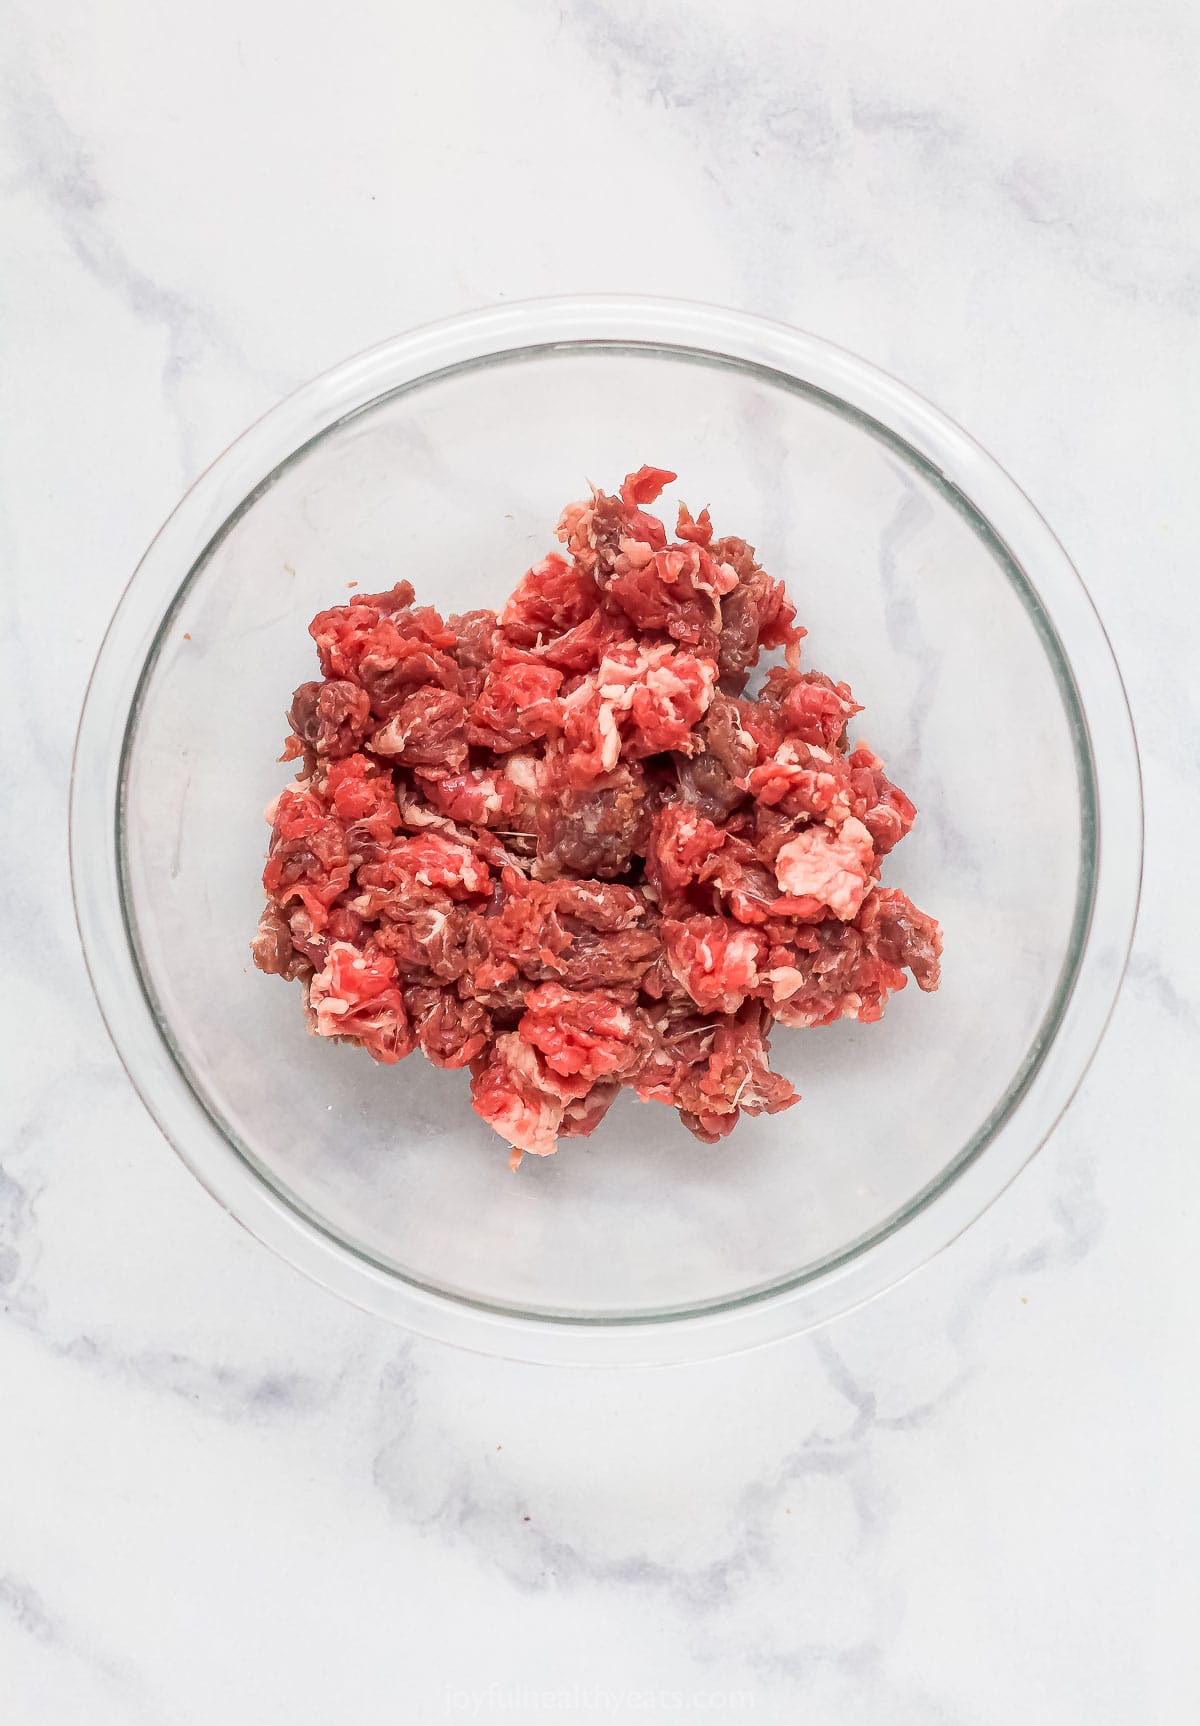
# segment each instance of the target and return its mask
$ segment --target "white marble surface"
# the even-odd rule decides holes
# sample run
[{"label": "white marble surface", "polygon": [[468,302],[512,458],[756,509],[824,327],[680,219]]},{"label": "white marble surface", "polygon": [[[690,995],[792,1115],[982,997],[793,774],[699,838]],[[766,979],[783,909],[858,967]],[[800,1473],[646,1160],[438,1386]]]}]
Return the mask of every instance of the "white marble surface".
[{"label": "white marble surface", "polygon": [[[1199,1316],[1195,945],[1182,937],[1196,855],[1200,336],[1199,15],[1190,0],[1005,0],[990,9],[911,6],[510,0],[315,6],[2,0],[0,553],[7,727],[0,1260],[0,1719],[15,1726],[324,1726],[325,1722],[742,1717],[807,1726],[1185,1726],[1200,1712],[1196,1346]],[[240,1232],[177,1163],[124,1080],[88,994],[71,918],[65,852],[66,784],[77,704],[106,619],[142,547],[197,469],[292,384],[404,325],[505,297],[590,288],[690,294],[786,317],[890,367],[970,427],[1026,487],[1060,532],[1103,611],[1127,676],[1145,755],[1149,834],[1146,902],[1130,981],[1083,1093],[1041,1157],[982,1222],[907,1286],[820,1334],[755,1356],[659,1375],[565,1373],[490,1362],[403,1337],[311,1286]]]}]

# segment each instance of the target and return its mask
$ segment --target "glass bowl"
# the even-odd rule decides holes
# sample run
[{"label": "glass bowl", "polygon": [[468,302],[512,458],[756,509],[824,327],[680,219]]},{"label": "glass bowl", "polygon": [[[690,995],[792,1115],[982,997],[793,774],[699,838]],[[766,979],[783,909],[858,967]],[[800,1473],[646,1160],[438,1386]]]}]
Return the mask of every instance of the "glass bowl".
[{"label": "glass bowl", "polygon": [[[661,1362],[727,1352],[815,1324],[883,1289],[941,1248],[992,1201],[1044,1139],[1077,1087],[1112,1007],[1132,933],[1141,868],[1141,800],[1135,740],[1118,671],[1101,625],[1065,553],[1020,489],[962,431],[892,378],[814,337],[728,311],[680,303],[593,299],[511,305],[418,330],[354,359],[293,395],[242,436],[183,498],[132,578],[101,649],[81,718],[72,791],[72,874],[86,959],[112,1037],[145,1103],[199,1180],[255,1234],[332,1290],[417,1330],[491,1352],[546,1361]],[[595,1136],[508,1173],[506,1148],[471,1112],[466,1075],[435,1070],[417,1054],[394,1069],[306,1034],[298,990],[253,970],[247,946],[260,909],[265,806],[293,771],[277,764],[292,687],[316,673],[307,622],[318,609],[406,577],[444,613],[495,603],[547,548],[562,504],[648,461],[679,471],[676,494],[752,542],[798,603],[806,663],[848,681],[867,709],[856,724],[921,810],[914,830],[883,872],[944,924],[943,988],[897,995],[880,1024],[775,1033],[774,1061],[804,1095],[796,1110],[743,1122],[723,1145],[698,1145],[667,1110],[624,1096]]]}]

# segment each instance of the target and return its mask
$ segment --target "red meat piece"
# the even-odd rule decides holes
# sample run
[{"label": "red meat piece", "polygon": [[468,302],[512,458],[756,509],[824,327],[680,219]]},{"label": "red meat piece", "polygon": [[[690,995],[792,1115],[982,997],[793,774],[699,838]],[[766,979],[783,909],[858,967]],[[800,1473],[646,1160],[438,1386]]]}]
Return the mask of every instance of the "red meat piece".
[{"label": "red meat piece", "polygon": [[762,863],[752,845],[740,835],[728,835],[720,852],[714,856],[704,872],[705,879],[721,896],[722,908],[740,923],[762,927],[774,918],[791,913],[791,902],[780,897],[774,873]]},{"label": "red meat piece", "polygon": [[540,659],[570,675],[581,674],[597,669],[604,659],[623,649],[629,650],[628,621],[622,614],[605,609],[595,611],[583,622],[562,634],[544,641],[536,650]]},{"label": "red meat piece", "polygon": [[590,1083],[602,1078],[627,1075],[639,1065],[646,1038],[644,1027],[636,1014],[602,991],[576,991],[551,982],[534,987],[526,997],[526,1010],[518,1027],[519,1036],[539,1049],[551,1071],[572,1081],[585,1077]]},{"label": "red meat piece", "polygon": [[[389,719],[413,689],[428,685],[454,690],[459,684],[459,669],[448,651],[456,640],[435,609],[379,605],[370,599],[357,598],[348,605],[320,613],[310,627],[325,676],[357,682],[367,692],[373,714],[379,719]],[[404,583],[397,592],[412,590]]]},{"label": "red meat piece", "polygon": [[577,989],[609,989],[614,999],[627,1000],[661,950],[653,909],[640,891],[595,880],[562,879],[542,886],[548,926],[560,931],[565,943],[556,951],[555,970],[564,985]]},{"label": "red meat piece", "polygon": [[371,735],[370,744],[371,751],[409,767],[423,769],[429,778],[458,773],[467,761],[466,708],[460,695],[441,688],[425,687],[415,690],[402,701],[390,718]]},{"label": "red meat piece", "polygon": [[838,825],[847,819],[857,805],[850,767],[840,754],[796,740],[789,739],[782,742],[770,758],[751,770],[747,782],[750,793],[760,804],[780,807],[786,814]]},{"label": "red meat piece", "polygon": [[364,690],[349,680],[333,680],[324,683],[311,682],[300,685],[295,691],[288,716],[293,731],[305,748],[316,754],[334,759],[351,754],[360,744],[372,722],[369,698]]},{"label": "red meat piece", "polygon": [[580,788],[614,769],[622,758],[633,761],[669,750],[690,750],[692,730],[710,704],[716,679],[714,663],[664,645],[638,650],[629,660],[606,658],[595,672],[583,678],[562,702],[566,758],[565,775]]},{"label": "red meat piece", "polygon": [[274,903],[269,903],[262,912],[259,924],[251,943],[251,950],[255,965],[265,973],[278,975],[290,981],[298,977],[311,975],[312,963],[294,946],[289,921]]},{"label": "red meat piece", "polygon": [[324,928],[329,907],[350,884],[351,869],[344,828],[338,820],[329,816],[319,798],[310,789],[298,787],[286,789],[277,800],[272,815],[272,840],[262,882],[270,898],[282,907],[296,901],[303,905],[318,930]]},{"label": "red meat piece", "polygon": [[817,914],[823,906],[843,921],[855,917],[862,903],[875,866],[872,838],[863,824],[851,816],[838,828],[811,826],[802,829],[779,849],[774,860],[776,877],[782,892],[812,908],[796,915]]},{"label": "red meat piece", "polygon": [[471,925],[470,913],[445,896],[438,901],[411,905],[393,915],[386,907],[375,930],[376,945],[395,959],[398,969],[406,979],[428,977],[449,983],[463,976],[468,964],[467,946]]},{"label": "red meat piece", "polygon": [[500,615],[500,626],[510,641],[525,647],[536,647],[549,638],[560,637],[587,621],[598,609],[601,597],[595,583],[557,553],[551,553],[525,574]]},{"label": "red meat piece", "polygon": [[503,826],[520,803],[520,790],[513,781],[495,769],[478,769],[436,777],[428,777],[423,773],[419,775],[424,792],[435,809],[458,821],[485,827]]},{"label": "red meat piece", "polygon": [[683,891],[696,883],[726,841],[727,831],[684,803],[666,803],[659,809],[652,822],[645,860],[646,880],[654,887],[659,903],[666,906],[679,902]]},{"label": "red meat piece", "polygon": [[647,824],[644,777],[633,767],[623,765],[581,789],[562,783],[561,778],[550,772],[533,814],[537,825],[537,874],[546,881],[565,875],[610,880],[626,872],[644,839]]},{"label": "red meat piece", "polygon": [[683,920],[663,918],[661,931],[668,962],[677,981],[700,1009],[728,1013],[735,1012],[759,982],[758,961],[761,954],[761,941],[750,929],[722,916],[695,915]]},{"label": "red meat piece", "polygon": [[680,753],[673,757],[679,796],[700,814],[715,822],[724,823],[747,799],[748,776],[757,759],[757,745],[745,724],[742,706],[718,690],[714,695],[706,714],[696,727],[694,752],[689,755]]},{"label": "red meat piece", "polygon": [[360,753],[331,762],[325,777],[326,794],[338,819],[347,824],[376,821],[385,830],[394,830],[401,823],[391,772]]},{"label": "red meat piece", "polygon": [[597,1082],[583,1098],[569,1100],[566,1104],[558,1129],[558,1138],[590,1136],[596,1129],[621,1091],[621,1080]]},{"label": "red meat piece", "polygon": [[[512,868],[505,870],[485,914],[473,918],[468,934],[466,987],[476,996],[511,1001],[524,999],[524,979],[538,980],[561,975],[571,938],[555,917],[549,890],[540,883],[528,881]],[[508,986],[518,982],[516,991]]]},{"label": "red meat piece", "polygon": [[514,1031],[497,1036],[488,1054],[478,1056],[473,1064],[472,1095],[475,1111],[516,1151],[548,1156],[557,1148],[557,1138],[568,1101],[586,1097],[590,1082],[571,1084],[552,1072],[536,1048]]},{"label": "red meat piece", "polygon": [[727,1018],[715,1027],[711,1046],[704,1060],[693,1065],[678,1085],[674,1099],[685,1125],[700,1139],[712,1143],[729,1134],[741,1114],[775,1114],[800,1100],[790,1082],[769,1068],[769,1045],[761,1029],[761,1009],[753,1006],[734,1019]]},{"label": "red meat piece", "polygon": [[871,951],[883,962],[910,970],[920,988],[927,993],[936,989],[940,981],[940,962],[942,950],[942,932],[934,919],[916,908],[899,889],[877,888],[865,901],[858,919],[858,926]]},{"label": "red meat piece", "polygon": [[871,835],[876,853],[882,856],[889,852],[910,830],[916,815],[915,804],[886,777],[881,760],[860,742],[847,759],[854,800],[854,811]]},{"label": "red meat piece", "polygon": [[350,1037],[361,1043],[376,1060],[390,1065],[408,1055],[414,1043],[401,993],[396,983],[396,967],[391,958],[368,945],[363,951],[345,942],[330,945],[325,966],[309,983],[308,1002],[313,1030],[321,1036]]},{"label": "red meat piece", "polygon": [[491,1017],[485,1008],[475,1000],[461,998],[451,989],[412,984],[403,989],[404,1002],[417,1043],[424,1055],[437,1067],[455,1069],[468,1066],[489,1046],[492,1034]]},{"label": "red meat piece", "polygon": [[703,545],[694,542],[657,549],[639,541],[625,542],[606,592],[641,631],[663,631],[678,641],[713,655],[722,630],[722,597],[738,585],[735,573],[727,566],[716,564]]},{"label": "red meat piece", "polygon": [[555,699],[564,677],[561,671],[530,654],[504,648],[497,656],[470,711],[467,736],[471,744],[500,754],[524,747],[557,730],[561,721],[560,703]]},{"label": "red meat piece", "polygon": [[362,865],[357,872],[358,893],[354,904],[363,916],[377,918],[383,914],[395,918],[404,915],[412,906],[440,902],[443,896],[459,901],[487,895],[491,889],[491,875],[476,851],[467,845],[432,831],[415,836],[396,838],[378,862]]}]

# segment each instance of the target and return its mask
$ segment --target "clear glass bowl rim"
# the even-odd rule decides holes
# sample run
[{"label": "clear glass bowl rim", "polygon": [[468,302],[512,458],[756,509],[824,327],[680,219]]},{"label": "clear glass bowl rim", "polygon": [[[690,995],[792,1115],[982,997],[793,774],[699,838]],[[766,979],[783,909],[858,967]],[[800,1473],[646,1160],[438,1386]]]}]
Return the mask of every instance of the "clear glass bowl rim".
[{"label": "clear glass bowl rim", "polygon": [[[819,1325],[894,1285],[954,1239],[993,1202],[1044,1142],[1077,1090],[1111,1014],[1125,968],[1137,914],[1142,860],[1141,774],[1131,715],[1113,650],[1083,583],[1050,528],[1015,482],[955,423],[890,375],[818,337],[746,313],[684,301],[592,296],[511,303],[426,325],[361,353],[297,390],[242,434],[195,482],[155,537],[127,586],[102,643],[84,700],[72,768],[70,838],[73,892],[85,960],[105,1023],[136,1091],[187,1167],[236,1219],[300,1270],[365,1309],[424,1334],[492,1354],[560,1364],[662,1364],[733,1352]],[[469,1303],[408,1281],[360,1254],[299,1211],[255,1170],[210,1114],[176,1057],[147,992],[124,914],[121,866],[123,761],[146,668],[193,572],[226,527],[302,448],[394,391],[524,351],[581,345],[666,349],[777,375],[778,383],[832,398],[939,477],[983,523],[1037,600],[1046,636],[1062,655],[1087,733],[1075,741],[1090,771],[1094,815],[1090,912],[1057,1024],[1018,1100],[963,1165],[883,1234],[826,1269],[774,1292],[690,1315],[591,1321],[523,1316]],[[1104,844],[1105,824],[1121,812],[1122,844]]]}]

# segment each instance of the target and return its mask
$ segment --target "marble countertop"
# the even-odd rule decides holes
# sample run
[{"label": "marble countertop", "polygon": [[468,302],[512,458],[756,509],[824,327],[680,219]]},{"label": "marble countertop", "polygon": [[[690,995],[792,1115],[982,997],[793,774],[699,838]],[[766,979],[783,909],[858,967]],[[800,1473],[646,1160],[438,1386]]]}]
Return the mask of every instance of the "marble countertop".
[{"label": "marble countertop", "polygon": [[[16,1726],[283,1726],[474,1719],[748,1718],[794,1726],[1182,1726],[1198,1718],[1197,1100],[1195,946],[1181,935],[1194,892],[1200,740],[1192,649],[1200,621],[1196,403],[1200,396],[1200,14],[1184,1],[1010,0],[995,8],[906,7],[548,0],[324,7],[3,1],[0,124],[0,555],[9,718],[0,1240],[0,1717]],[[822,333],[894,371],[968,427],[1027,489],[1063,538],[1103,612],[1126,676],[1144,751],[1148,828],[1146,895],[1130,978],[1083,1092],[1042,1154],[981,1223],[901,1289],[818,1333],[755,1355],[662,1373],[572,1372],[502,1364],[406,1337],[312,1286],[237,1229],[168,1151],[113,1056],[87,986],[72,920],[65,845],[67,777],[78,704],[100,636],[130,569],[183,488],[232,436],[289,388],[350,352],[420,320],[507,298],[590,289],[692,295],[774,315]]]}]

